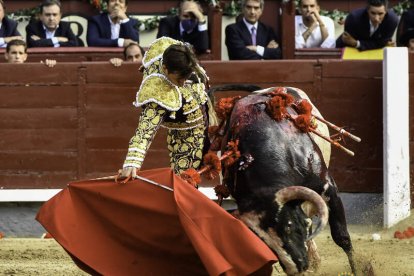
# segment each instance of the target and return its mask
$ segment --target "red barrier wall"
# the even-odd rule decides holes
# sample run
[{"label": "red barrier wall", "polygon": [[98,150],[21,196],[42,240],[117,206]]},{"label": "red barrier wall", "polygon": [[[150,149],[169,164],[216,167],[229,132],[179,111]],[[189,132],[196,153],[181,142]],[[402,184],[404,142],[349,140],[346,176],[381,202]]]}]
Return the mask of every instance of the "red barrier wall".
[{"label": "red barrier wall", "polygon": [[[121,166],[126,153],[129,138],[134,134],[140,111],[131,106],[142,77],[136,64],[125,64],[118,69],[105,62],[83,62],[79,63],[58,63],[54,69],[37,63],[30,63],[18,65],[0,64],[0,119],[0,188],[63,188],[68,181],[104,176],[114,174]],[[349,143],[348,147],[356,152],[356,157],[349,157],[339,150],[333,150],[331,169],[340,189],[349,192],[382,192],[382,74],[380,61],[306,60],[282,60],[257,63],[248,61],[231,62],[203,61],[213,85],[236,83],[251,83],[262,87],[279,86],[294,86],[305,90],[327,119],[341,126],[345,126],[363,139],[361,144]],[[168,156],[165,143],[165,133],[163,129],[157,136],[145,161],[144,169],[168,166]],[[219,92],[217,97],[230,93]]]}]

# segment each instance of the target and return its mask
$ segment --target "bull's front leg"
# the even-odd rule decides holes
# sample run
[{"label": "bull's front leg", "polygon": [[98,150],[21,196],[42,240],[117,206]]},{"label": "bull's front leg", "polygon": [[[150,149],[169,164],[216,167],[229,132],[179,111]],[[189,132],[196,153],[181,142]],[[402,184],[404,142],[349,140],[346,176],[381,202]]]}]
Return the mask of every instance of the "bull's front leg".
[{"label": "bull's front leg", "polygon": [[350,236],[347,227],[345,212],[341,198],[338,196],[336,186],[330,186],[329,190],[324,194],[329,198],[328,205],[330,211],[329,214],[329,222],[331,231],[331,235],[335,243],[344,250],[347,255],[353,274],[356,275],[356,268],[353,253],[354,253]]}]

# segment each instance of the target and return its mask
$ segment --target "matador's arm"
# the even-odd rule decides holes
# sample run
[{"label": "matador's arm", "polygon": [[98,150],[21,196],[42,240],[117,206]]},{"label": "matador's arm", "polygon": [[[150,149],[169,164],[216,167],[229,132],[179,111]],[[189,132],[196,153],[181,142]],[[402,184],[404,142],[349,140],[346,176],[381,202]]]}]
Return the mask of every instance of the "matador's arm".
[{"label": "matador's arm", "polygon": [[143,107],[139,121],[139,123],[134,136],[130,139],[128,152],[122,168],[133,167],[140,169],[144,160],[146,154],[153,140],[155,135],[163,120],[166,113],[166,110],[162,108],[162,107],[155,103],[149,103]]}]

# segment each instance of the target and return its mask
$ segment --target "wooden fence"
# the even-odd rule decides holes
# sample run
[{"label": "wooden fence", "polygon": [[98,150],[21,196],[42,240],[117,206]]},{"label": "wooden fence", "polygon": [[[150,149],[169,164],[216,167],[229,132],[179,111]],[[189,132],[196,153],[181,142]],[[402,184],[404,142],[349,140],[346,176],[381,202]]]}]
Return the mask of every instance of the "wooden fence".
[{"label": "wooden fence", "polygon": [[[81,62],[77,63],[60,63],[53,69],[37,63],[30,63],[18,65],[0,64],[0,143],[0,188],[62,188],[70,181],[114,174],[121,166],[126,153],[129,138],[134,134],[140,111],[132,106],[136,91],[142,79],[136,64],[125,64],[117,69],[106,62]],[[352,158],[337,150],[333,150],[331,170],[342,192],[382,192],[382,65],[380,61],[302,60],[284,60],[279,61],[264,61],[260,63],[247,61],[229,62],[205,61],[204,65],[210,77],[212,86],[235,83],[255,84],[264,88],[274,86],[293,86],[305,90],[327,119],[349,129],[362,138],[362,143],[349,143],[349,147],[357,153]],[[165,129],[158,134],[145,161],[144,169],[168,166],[168,156],[165,143]],[[216,96],[220,97],[231,93],[219,92]]]}]

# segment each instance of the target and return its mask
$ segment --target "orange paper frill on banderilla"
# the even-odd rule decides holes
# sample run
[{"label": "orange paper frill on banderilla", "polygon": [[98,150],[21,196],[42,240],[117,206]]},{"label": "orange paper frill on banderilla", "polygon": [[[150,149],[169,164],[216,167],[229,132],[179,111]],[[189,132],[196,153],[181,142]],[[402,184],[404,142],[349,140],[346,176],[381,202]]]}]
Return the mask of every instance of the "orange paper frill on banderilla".
[{"label": "orange paper frill on banderilla", "polygon": [[150,179],[156,182],[173,188],[174,192],[137,179],[122,185],[110,180],[93,180],[70,183],[67,187],[44,204],[37,215],[37,219],[45,228],[70,255],[78,266],[91,274],[114,275],[247,275],[253,273],[264,275],[277,259],[270,249],[241,222],[232,216],[204,195],[177,176],[168,168],[140,172],[140,176]]}]

